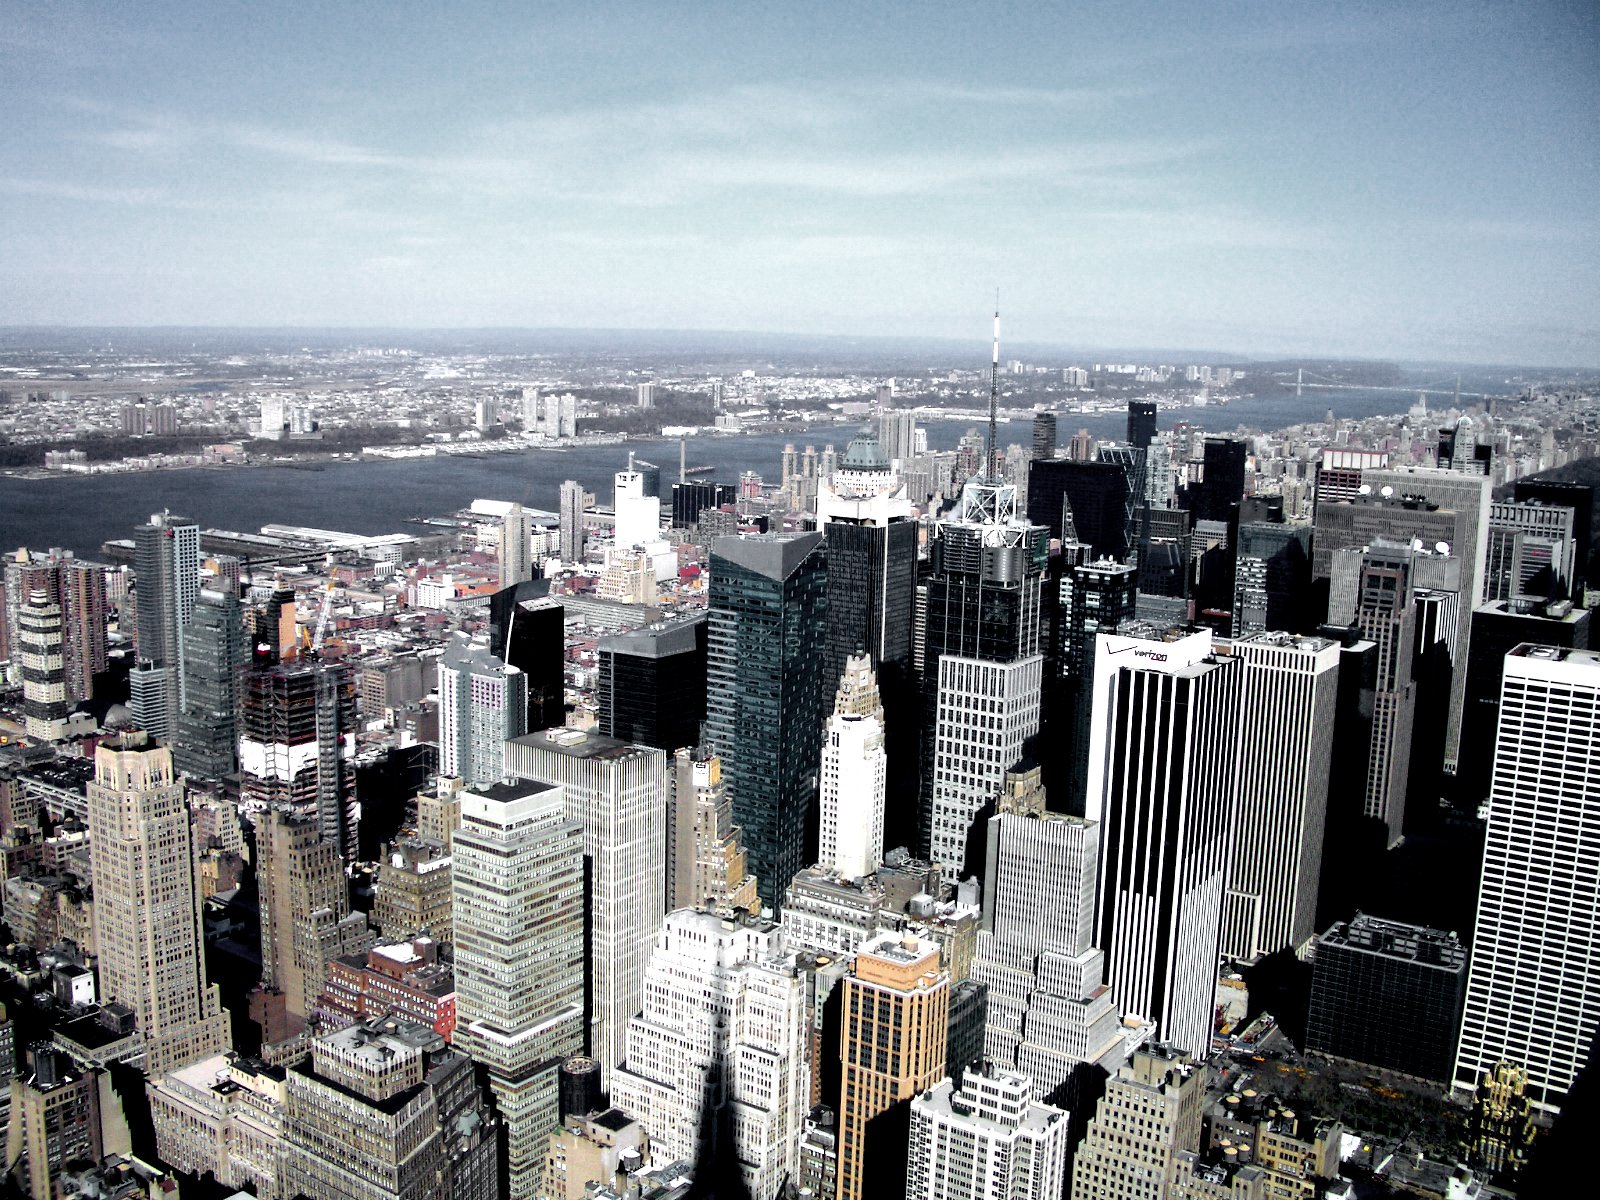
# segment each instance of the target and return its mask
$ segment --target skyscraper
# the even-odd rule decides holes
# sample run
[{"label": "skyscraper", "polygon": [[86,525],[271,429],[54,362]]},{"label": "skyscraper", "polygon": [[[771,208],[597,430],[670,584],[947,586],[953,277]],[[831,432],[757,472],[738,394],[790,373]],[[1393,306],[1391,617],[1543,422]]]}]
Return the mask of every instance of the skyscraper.
[{"label": "skyscraper", "polygon": [[849,655],[865,651],[879,670],[891,663],[902,672],[910,657],[918,532],[904,488],[871,428],[865,428],[850,442],[833,478],[819,486],[817,503],[818,527],[827,536],[828,570],[827,678],[836,679]]},{"label": "skyscraper", "polygon": [[827,567],[820,533],[719,538],[713,543],[710,566],[707,740],[722,758],[737,823],[744,829],[751,870],[756,874],[762,903],[779,907],[785,883],[810,861],[807,826],[815,810],[819,744],[828,682],[821,677],[826,618]]},{"label": "skyscraper", "polygon": [[1263,633],[1234,641],[1232,652],[1239,664],[1240,725],[1234,783],[1233,845],[1223,909],[1221,950],[1224,956],[1245,964],[1282,950],[1303,951],[1313,936],[1332,758],[1340,659],[1339,644],[1323,638],[1300,638],[1281,633]]},{"label": "skyscraper", "polygon": [[559,512],[560,556],[563,563],[576,564],[582,562],[585,542],[585,531],[583,522],[586,497],[582,485],[575,481],[569,480],[562,483],[559,494]]},{"label": "skyscraper", "polygon": [[1364,798],[1364,817],[1385,826],[1388,847],[1397,846],[1403,835],[1417,688],[1412,676],[1416,622],[1413,571],[1415,554],[1410,546],[1379,540],[1368,548],[1362,558],[1357,595],[1356,622],[1363,636],[1377,645],[1377,674],[1374,686],[1372,738]]},{"label": "skyscraper", "polygon": [[363,914],[351,911],[344,865],[335,843],[324,838],[317,816],[276,807],[259,814],[255,821],[263,986],[282,992],[292,1034],[304,1026],[325,986],[329,963],[340,956],[364,952],[373,943]]},{"label": "skyscraper", "polygon": [[1244,441],[1223,437],[1207,436],[1203,442],[1202,478],[1194,506],[1197,520],[1229,521],[1232,508],[1243,499],[1245,490],[1247,446]]},{"label": "skyscraper", "polygon": [[561,1061],[581,1051],[583,1041],[584,959],[583,827],[567,819],[562,788],[521,781],[461,792],[461,821],[453,840],[453,906],[458,1020],[453,1042],[486,1070],[504,1130],[505,1196],[512,1200],[532,1200],[537,1195],[549,1135],[559,1124],[557,1077]]},{"label": "skyscraper", "polygon": [[1311,528],[1271,523],[1244,523],[1239,526],[1235,560],[1232,629],[1235,638],[1272,630],[1304,632],[1308,624],[1311,552]]},{"label": "skyscraper", "polygon": [[986,1064],[981,1070],[968,1072],[959,1089],[949,1077],[912,1101],[906,1190],[907,1200],[989,1200],[1000,1195],[1017,1200],[1059,1200],[1064,1195],[1069,1132],[1067,1112],[1036,1101],[1027,1075]]},{"label": "skyscraper", "polygon": [[488,785],[504,776],[504,743],[526,732],[528,721],[528,681],[524,673],[497,657],[485,640],[457,631],[446,644],[439,665],[440,774],[463,779],[469,786]]},{"label": "skyscraper", "polygon": [[1359,912],[1352,921],[1338,923],[1317,938],[1306,1032],[1306,1047],[1321,1054],[1366,1063],[1424,1079],[1442,1081],[1450,1077],[1459,1032],[1467,969],[1467,951],[1453,933],[1378,919]]},{"label": "skyscraper", "polygon": [[799,1136],[808,1107],[810,1031],[803,978],[783,944],[781,927],[753,915],[680,910],[667,917],[650,958],[641,1012],[628,1023],[625,1066],[611,1076],[612,1103],[632,1114],[649,1133],[653,1161],[659,1166],[676,1160],[695,1162],[697,1177],[735,1174],[750,1197],[776,1197],[798,1170]]},{"label": "skyscraper", "polygon": [[1032,426],[1032,458],[1037,459],[1049,459],[1054,457],[1057,443],[1057,423],[1055,414],[1041,411],[1035,413]]},{"label": "skyscraper", "polygon": [[1119,462],[1056,460],[1035,460],[1030,464],[1027,494],[1027,517],[1032,524],[1047,528],[1050,539],[1063,537],[1063,508],[1069,508],[1078,539],[1089,547],[1093,558],[1109,557],[1118,562],[1125,560],[1129,550],[1127,522],[1129,493],[1128,473]]},{"label": "skyscraper", "polygon": [[664,910],[666,862],[666,754],[658,749],[630,745],[571,728],[536,732],[505,743],[505,771],[522,779],[561,787],[567,819],[582,825],[585,872],[587,983],[585,998],[587,1051],[600,1061],[604,1081],[621,1063],[628,1021],[644,1002],[644,976]]},{"label": "skyscraper", "polygon": [[660,535],[660,502],[657,496],[646,494],[643,473],[633,468],[630,462],[629,470],[616,472],[614,484],[615,548],[626,549],[657,540]]},{"label": "skyscraper", "polygon": [[1104,985],[1105,955],[1092,945],[1100,829],[1096,823],[1043,811],[1043,793],[1033,793],[1031,805],[1025,791],[1020,805],[1010,793],[1002,796],[999,813],[989,819],[982,925],[978,932],[972,977],[988,987],[984,1056],[992,1061],[1019,1070],[1033,1080],[1035,1095],[1060,1104],[1078,1066],[1088,1063],[1115,1072],[1124,1058],[1121,1018],[1109,988]]},{"label": "skyscraper", "polygon": [[191,621],[183,636],[183,664],[187,687],[173,741],[173,756],[176,767],[190,777],[217,780],[236,771],[238,730],[244,673],[249,660],[241,607],[235,595],[202,590]]},{"label": "skyscraper", "polygon": [[497,592],[490,598],[489,648],[508,666],[520,670],[527,680],[527,731],[565,724],[565,609],[558,599],[548,595],[549,583],[541,579],[528,581]]},{"label": "skyscraper", "polygon": [[1129,401],[1127,408],[1127,443],[1138,449],[1148,449],[1158,432],[1157,405],[1153,402]]},{"label": "skyscraper", "polygon": [[22,669],[24,727],[29,737],[42,741],[54,741],[65,737],[68,709],[63,644],[63,624],[60,606],[44,590],[34,590],[19,608],[17,619],[17,653]]},{"label": "skyscraper", "polygon": [[1072,1196],[1115,1196],[1122,1200],[1165,1200],[1175,1176],[1178,1152],[1198,1149],[1203,1128],[1206,1082],[1205,1067],[1161,1045],[1136,1050],[1130,1062],[1109,1081],[1072,1163]]},{"label": "skyscraper", "polygon": [[875,872],[883,853],[887,758],[884,748],[883,709],[869,656],[848,657],[840,682],[833,711],[825,727],[822,753],[819,864],[848,878],[855,878]]},{"label": "skyscraper", "polygon": [[354,677],[347,665],[310,662],[286,663],[249,674],[240,725],[241,800],[250,808],[282,807],[317,817],[319,835],[348,861],[356,854],[354,767],[356,714]]},{"label": "skyscraper", "polygon": [[61,601],[64,623],[64,662],[69,700],[77,700],[92,697],[95,674],[105,671],[107,664],[107,596],[105,567],[69,558],[61,564]]},{"label": "skyscraper", "polygon": [[513,502],[502,520],[499,549],[499,581],[502,589],[532,579],[534,571],[531,556],[532,522],[522,504]]},{"label": "skyscraper", "polygon": [[1094,663],[1098,634],[1114,631],[1135,618],[1140,575],[1134,566],[1103,560],[1062,566],[1056,614],[1060,632],[1055,664],[1058,675],[1051,690],[1055,701],[1050,721],[1060,736],[1053,739],[1059,758],[1065,750],[1066,811],[1085,812],[1093,695]]},{"label": "skyscraper", "polygon": [[607,736],[672,752],[699,744],[707,703],[707,616],[699,612],[599,640],[596,686],[598,730]]},{"label": "skyscraper", "polygon": [[137,645],[140,660],[173,669],[176,684],[164,722],[166,729],[173,729],[184,692],[181,670],[182,631],[188,624],[199,594],[199,528],[193,521],[164,513],[152,514],[149,523],[135,528],[135,567],[137,594]]},{"label": "skyscraper", "polygon": [[1096,910],[1096,942],[1106,954],[1109,981],[1125,1010],[1155,1022],[1159,1037],[1197,1056],[1209,1052],[1221,913],[1228,860],[1234,779],[1233,750],[1238,707],[1239,662],[1213,655],[1209,631],[1168,641],[1130,635],[1100,635],[1096,654],[1087,818],[1100,822],[1102,842]]},{"label": "skyscraper", "polygon": [[843,985],[841,1054],[843,1074],[838,1106],[839,1136],[838,1200],[860,1200],[904,1177],[911,1100],[945,1076],[950,977],[941,967],[938,945],[914,935],[884,934],[863,944]]},{"label": "skyscraper", "polygon": [[721,758],[702,747],[678,749],[670,765],[671,781],[666,837],[666,912],[695,906],[723,912],[736,908],[755,910],[758,901],[755,877],[749,873],[740,828],[733,822],[731,801],[722,778]]},{"label": "skyscraper", "polygon": [[127,1005],[146,1044],[146,1071],[153,1076],[220,1051],[228,1042],[228,1017],[220,1008],[220,993],[205,980],[188,807],[168,749],[137,730],[100,742],[95,754],[95,777],[87,789],[88,824],[94,852],[95,929],[101,1002]]},{"label": "skyscraper", "polygon": [[964,486],[959,517],[939,522],[928,579],[921,589],[922,661],[929,798],[925,842],[930,856],[952,878],[966,867],[976,816],[998,794],[1005,772],[1021,757],[1023,744],[1039,731],[1044,662],[1041,623],[1047,530],[1018,517],[1014,486],[978,476]]},{"label": "skyscraper", "polygon": [[[1365,472],[1362,479],[1381,496],[1386,487],[1395,495],[1418,496],[1424,501],[1458,513],[1459,533],[1449,544],[1449,553],[1460,560],[1460,602],[1463,613],[1470,613],[1483,603],[1487,553],[1487,538],[1493,482],[1490,477],[1423,468]],[[1447,773],[1456,773],[1462,719],[1465,703],[1465,669],[1470,649],[1471,621],[1463,619],[1456,628],[1451,660],[1458,666],[1451,684],[1448,722],[1445,727],[1444,766]]]},{"label": "skyscraper", "polygon": [[276,1185],[285,1196],[359,1196],[367,1200],[492,1200],[499,1193],[497,1132],[483,1095],[472,1077],[472,1062],[428,1027],[391,1018],[365,1021],[313,1040],[309,1059],[289,1067],[285,1081],[281,1138],[277,1147]]},{"label": "skyscraper", "polygon": [[1600,854],[1600,827],[1592,818],[1596,780],[1600,778],[1600,652],[1523,645],[1506,655],[1478,912],[1454,1082],[1458,1090],[1473,1088],[1502,1059],[1527,1069],[1529,1098],[1546,1111],[1560,1110],[1577,1075],[1587,1064],[1600,1016],[1593,1000],[1595,978],[1600,978],[1600,918],[1596,908],[1593,863]]}]

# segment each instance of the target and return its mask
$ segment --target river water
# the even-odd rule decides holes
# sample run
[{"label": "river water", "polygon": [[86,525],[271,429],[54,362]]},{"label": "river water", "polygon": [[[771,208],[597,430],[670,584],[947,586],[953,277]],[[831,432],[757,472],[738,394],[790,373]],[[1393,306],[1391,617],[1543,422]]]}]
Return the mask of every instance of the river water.
[{"label": "river water", "polygon": [[[560,483],[573,478],[608,502],[613,474],[626,465],[628,451],[661,467],[664,491],[677,474],[677,441],[638,441],[624,445],[395,460],[340,462],[313,469],[266,467],[166,470],[36,479],[0,478],[0,549],[60,547],[93,559],[107,540],[132,537],[133,528],[164,508],[197,521],[202,527],[254,532],[269,522],[365,534],[416,531],[409,518],[452,513],[479,498],[514,500],[535,508],[556,510]],[[746,469],[776,481],[785,444],[845,447],[855,427],[840,424],[806,433],[690,438],[687,453],[689,466],[713,465],[712,479],[731,483]],[[1243,427],[1272,430],[1323,417],[1330,399],[1286,395],[1245,397],[1227,406],[1161,412],[1163,429],[1179,418],[1206,429],[1225,431]],[[1395,393],[1333,393],[1332,406],[1340,418],[1360,418],[1405,410],[1408,399]],[[1120,414],[1096,415],[1058,414],[1058,437],[1064,443],[1081,427],[1100,440],[1124,436],[1125,418]],[[951,449],[979,420],[924,422],[931,449]],[[1030,417],[1000,425],[1000,443],[1031,444]]]}]

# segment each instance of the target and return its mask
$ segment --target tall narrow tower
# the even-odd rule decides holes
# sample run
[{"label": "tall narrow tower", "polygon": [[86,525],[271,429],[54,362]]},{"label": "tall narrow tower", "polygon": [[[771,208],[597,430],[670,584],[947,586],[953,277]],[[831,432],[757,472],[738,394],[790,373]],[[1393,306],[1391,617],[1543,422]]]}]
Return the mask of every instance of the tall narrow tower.
[{"label": "tall narrow tower", "polygon": [[923,846],[952,879],[981,854],[974,827],[980,811],[998,796],[1006,771],[1020,759],[1024,742],[1039,732],[1044,661],[1041,628],[1044,570],[1049,532],[1017,515],[1017,487],[1004,481],[993,461],[998,396],[999,318],[996,312],[989,429],[985,467],[964,486],[958,518],[939,522],[931,553],[932,571],[920,594],[924,719],[924,778],[931,793],[925,811]]},{"label": "tall narrow tower", "polygon": [[825,868],[852,879],[873,873],[882,860],[887,767],[881,702],[869,656],[849,657],[837,693],[833,712],[824,730],[821,769],[821,810],[819,863]]},{"label": "tall narrow tower", "polygon": [[521,781],[462,792],[460,824],[453,840],[453,918],[456,943],[457,1023],[454,1042],[485,1070],[505,1129],[506,1188],[500,1192],[511,1200],[531,1200],[538,1193],[549,1134],[559,1125],[558,1072],[562,1060],[579,1052],[583,1044],[584,863],[582,827],[565,816],[562,788]]},{"label": "tall narrow tower", "polygon": [[222,1051],[228,1042],[228,1017],[220,1008],[220,992],[206,984],[188,806],[168,749],[136,730],[101,742],[95,753],[95,777],[87,789],[88,823],[94,852],[95,926],[102,1002],[128,1005],[146,1045],[146,1071],[152,1076]]}]

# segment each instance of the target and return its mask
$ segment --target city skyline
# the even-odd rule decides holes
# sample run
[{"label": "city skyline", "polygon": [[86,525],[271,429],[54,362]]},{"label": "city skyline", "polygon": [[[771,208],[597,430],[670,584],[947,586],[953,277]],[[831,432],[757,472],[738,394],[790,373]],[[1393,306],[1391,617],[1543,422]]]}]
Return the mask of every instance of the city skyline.
[{"label": "city skyline", "polygon": [[1587,200],[1600,176],[1593,129],[1595,15],[1573,6],[1359,5],[1316,14],[1248,4],[1198,14],[1157,4],[1103,13],[939,9],[916,26],[867,9],[657,11],[628,3],[579,13],[403,8],[385,23],[357,13],[234,15],[177,3],[122,14],[73,5],[25,6],[1,37],[16,120],[0,138],[13,168],[0,186],[0,219],[20,231],[1,270],[9,324],[619,328],[954,338],[967,334],[978,297],[998,283],[1019,344],[1219,346],[1250,354],[1297,353],[1591,366],[1600,363],[1595,240]]}]

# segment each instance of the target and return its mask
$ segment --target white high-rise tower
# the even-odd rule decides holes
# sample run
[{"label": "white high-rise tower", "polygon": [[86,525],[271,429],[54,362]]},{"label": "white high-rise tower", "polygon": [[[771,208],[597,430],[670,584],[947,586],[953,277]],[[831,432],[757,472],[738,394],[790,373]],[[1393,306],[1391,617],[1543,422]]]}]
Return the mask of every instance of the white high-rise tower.
[{"label": "white high-rise tower", "polygon": [[1600,978],[1600,912],[1596,906],[1600,829],[1600,653],[1523,644],[1505,657],[1480,898],[1454,1082],[1457,1090],[1470,1090],[1502,1059],[1526,1068],[1530,1100],[1548,1111],[1558,1110],[1589,1057],[1600,1020],[1595,981]]},{"label": "white high-rise tower", "polygon": [[887,761],[884,745],[883,710],[870,657],[864,654],[849,657],[836,694],[835,708],[825,727],[821,766],[820,865],[847,878],[858,878],[874,871],[882,860]]}]

